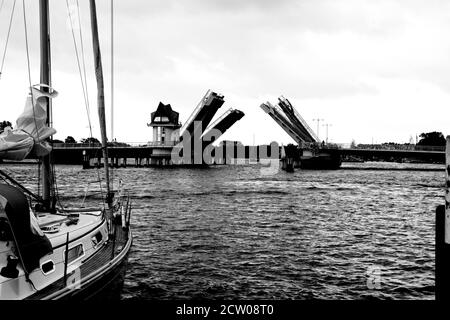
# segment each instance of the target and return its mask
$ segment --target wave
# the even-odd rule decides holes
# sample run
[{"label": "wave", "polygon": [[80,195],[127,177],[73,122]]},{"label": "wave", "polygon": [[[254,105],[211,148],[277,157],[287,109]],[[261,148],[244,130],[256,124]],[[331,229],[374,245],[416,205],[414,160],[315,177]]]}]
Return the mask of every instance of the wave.
[{"label": "wave", "polygon": [[167,193],[166,190],[161,190],[156,192],[152,195],[147,194],[141,195],[136,195],[132,198],[139,199],[161,199],[169,197],[171,198],[188,197],[216,196],[219,195],[225,196],[246,195],[288,195],[291,193],[287,191],[277,190],[222,190],[216,190],[197,192],[179,192]]}]

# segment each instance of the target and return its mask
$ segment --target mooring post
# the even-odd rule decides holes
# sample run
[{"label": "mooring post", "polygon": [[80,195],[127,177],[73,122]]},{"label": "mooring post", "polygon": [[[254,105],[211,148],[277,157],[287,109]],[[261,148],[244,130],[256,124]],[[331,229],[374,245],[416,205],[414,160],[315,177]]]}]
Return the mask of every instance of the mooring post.
[{"label": "mooring post", "polygon": [[445,204],[445,242],[448,246],[450,243],[450,136],[446,136],[446,152],[445,150],[446,157],[446,183]]},{"label": "mooring post", "polygon": [[446,179],[445,188],[445,206],[441,205],[437,207],[436,212],[435,241],[436,241],[435,248],[435,296],[436,300],[448,300],[450,297],[450,220],[450,136],[447,136],[446,141],[446,162],[445,175]]}]

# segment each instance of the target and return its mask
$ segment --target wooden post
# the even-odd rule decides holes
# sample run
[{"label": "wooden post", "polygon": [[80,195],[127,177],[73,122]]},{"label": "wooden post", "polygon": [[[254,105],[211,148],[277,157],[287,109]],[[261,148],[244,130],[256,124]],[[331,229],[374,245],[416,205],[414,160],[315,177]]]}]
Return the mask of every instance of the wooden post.
[{"label": "wooden post", "polygon": [[446,175],[445,206],[443,205],[438,206],[436,210],[435,241],[435,296],[436,300],[448,300],[450,297],[450,220],[450,136],[447,136],[446,141]]},{"label": "wooden post", "polygon": [[445,205],[439,205],[436,209],[436,215],[435,238],[435,300],[447,300],[448,296],[449,286],[448,288],[449,281],[448,270],[446,267],[448,264],[448,258],[445,241]]},{"label": "wooden post", "polygon": [[446,183],[445,204],[445,242],[446,244],[450,244],[450,136],[447,136],[446,139]]}]

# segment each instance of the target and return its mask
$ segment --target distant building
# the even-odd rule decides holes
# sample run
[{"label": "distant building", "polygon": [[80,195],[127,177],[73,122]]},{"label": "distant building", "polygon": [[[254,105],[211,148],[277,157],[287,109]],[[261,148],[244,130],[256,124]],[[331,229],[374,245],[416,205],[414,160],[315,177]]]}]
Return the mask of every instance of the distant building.
[{"label": "distant building", "polygon": [[179,141],[179,131],[181,127],[181,123],[179,121],[179,113],[173,110],[170,104],[166,105],[160,102],[156,111],[151,113],[151,122],[146,125],[153,128],[153,136],[152,145],[169,145],[173,146],[177,142]]},{"label": "distant building", "polygon": [[152,153],[150,159],[152,165],[167,165],[172,164],[171,157],[171,152],[173,148],[179,141],[181,124],[179,121],[179,113],[173,110],[170,104],[166,105],[160,102],[155,112],[151,112],[151,122],[146,125],[153,128],[153,140],[149,144],[152,148]]}]

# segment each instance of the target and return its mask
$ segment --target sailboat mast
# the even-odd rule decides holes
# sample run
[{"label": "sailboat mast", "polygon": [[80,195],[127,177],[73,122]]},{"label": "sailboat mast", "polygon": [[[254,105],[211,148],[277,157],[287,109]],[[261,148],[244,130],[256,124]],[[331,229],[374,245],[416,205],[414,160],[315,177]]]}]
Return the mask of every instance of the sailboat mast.
[{"label": "sailboat mast", "polygon": [[112,203],[112,195],[110,187],[110,183],[108,161],[107,139],[106,132],[105,107],[104,94],[104,86],[102,65],[101,56],[98,33],[98,27],[97,20],[96,7],[95,0],[90,0],[91,27],[92,31],[93,47],[94,55],[95,71],[97,83],[97,92],[98,112],[100,124],[102,145],[103,156],[105,165],[105,171],[107,190],[107,202],[110,207]]},{"label": "sailboat mast", "polygon": [[114,141],[114,0],[111,0],[111,53],[111,141]]},{"label": "sailboat mast", "polygon": [[[51,87],[51,66],[50,43],[50,34],[49,11],[48,0],[40,0],[39,3],[40,29],[40,57],[41,61],[40,72],[40,83]],[[43,157],[41,166],[42,178],[42,196],[44,203],[44,208],[50,209],[51,195],[52,184],[51,171],[50,154]],[[49,127],[52,125],[51,114],[51,102],[49,98],[45,97],[47,101],[47,116],[46,123]],[[40,90],[47,92],[49,91],[48,87],[43,86]]]}]

